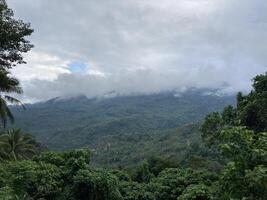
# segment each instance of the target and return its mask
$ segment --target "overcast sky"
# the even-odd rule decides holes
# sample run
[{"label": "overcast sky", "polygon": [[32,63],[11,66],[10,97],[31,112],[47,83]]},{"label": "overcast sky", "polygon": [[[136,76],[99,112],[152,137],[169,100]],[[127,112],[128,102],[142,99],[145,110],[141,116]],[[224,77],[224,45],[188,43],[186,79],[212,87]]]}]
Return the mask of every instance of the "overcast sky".
[{"label": "overcast sky", "polygon": [[169,90],[179,90],[191,87],[203,88],[201,87],[218,88],[225,93],[250,90],[252,76],[267,71],[267,0],[261,0],[103,0],[7,0],[8,5],[14,10],[16,17],[31,23],[35,31],[30,39],[35,46],[33,50],[26,55],[27,64],[15,67],[14,73],[21,81],[24,88],[24,99],[28,101],[44,100],[57,96],[84,94],[90,97],[103,95],[112,91],[122,94],[152,93]]}]

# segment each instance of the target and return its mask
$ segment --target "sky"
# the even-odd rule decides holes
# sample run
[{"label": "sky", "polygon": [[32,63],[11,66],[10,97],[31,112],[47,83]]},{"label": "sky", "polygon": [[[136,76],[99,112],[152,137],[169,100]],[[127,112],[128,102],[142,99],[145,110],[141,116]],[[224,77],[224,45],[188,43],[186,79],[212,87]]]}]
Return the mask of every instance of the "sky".
[{"label": "sky", "polygon": [[12,71],[15,76],[21,80],[24,91],[23,99],[30,102],[41,101],[54,97],[84,94],[90,97],[101,96],[109,94],[129,95],[136,94],[148,94],[171,90],[183,91],[189,88],[207,88],[218,89],[220,93],[226,94],[250,90],[251,80],[255,75],[267,71],[267,0],[120,0],[7,0],[8,5],[14,10],[16,18],[22,19],[26,22],[30,22],[34,32],[29,39],[35,46],[25,57],[27,64],[18,66]]}]

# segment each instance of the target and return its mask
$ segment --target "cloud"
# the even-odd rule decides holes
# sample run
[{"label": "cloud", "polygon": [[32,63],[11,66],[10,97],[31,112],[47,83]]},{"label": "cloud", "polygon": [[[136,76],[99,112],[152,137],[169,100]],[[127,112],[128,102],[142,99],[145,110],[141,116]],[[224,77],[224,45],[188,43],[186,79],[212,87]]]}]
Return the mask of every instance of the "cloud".
[{"label": "cloud", "polygon": [[61,74],[70,73],[70,70],[68,69],[69,61],[63,60],[62,60],[58,57],[54,55],[51,55],[47,53],[32,51],[34,52],[31,52],[25,56],[25,61],[29,63],[25,65],[18,66],[12,71],[15,76],[19,77],[22,82],[34,80],[36,79],[41,80],[47,80],[51,81],[57,79],[58,75]]},{"label": "cloud", "polygon": [[[218,87],[227,92],[234,92],[238,90],[248,90],[250,85],[250,79],[256,74],[266,71],[267,61],[267,53],[266,49],[267,41],[267,2],[263,0],[168,0],[164,1],[156,0],[92,0],[88,1],[82,0],[73,1],[69,0],[48,1],[44,0],[26,0],[22,1],[8,0],[8,4],[14,9],[16,16],[32,23],[35,32],[31,38],[36,47],[29,55],[27,65],[17,67],[14,72],[22,81],[25,92],[25,98],[41,100],[67,94],[84,93],[90,96],[100,95],[112,91],[125,94],[136,93],[149,93],[194,86],[199,87]],[[82,67],[74,71],[73,62]],[[43,95],[42,90],[48,91]]]},{"label": "cloud", "polygon": [[218,93],[227,94],[232,93],[236,91],[236,86],[244,91],[249,87],[249,81],[241,81],[237,79],[230,80],[232,84],[230,84],[226,81],[224,76],[219,77],[218,74],[225,73],[223,69],[219,70],[215,67],[209,66],[208,67],[198,68],[193,68],[189,70],[177,71],[173,70],[163,71],[151,69],[140,69],[124,71],[120,71],[119,73],[106,74],[96,71],[88,71],[88,73],[67,73],[59,75],[57,79],[52,81],[36,80],[30,82],[24,95],[25,99],[28,99],[33,96],[37,99],[47,99],[53,97],[85,94],[89,97],[99,97],[103,96],[148,94],[157,93],[163,91],[183,91],[189,88],[202,88],[219,89]]}]

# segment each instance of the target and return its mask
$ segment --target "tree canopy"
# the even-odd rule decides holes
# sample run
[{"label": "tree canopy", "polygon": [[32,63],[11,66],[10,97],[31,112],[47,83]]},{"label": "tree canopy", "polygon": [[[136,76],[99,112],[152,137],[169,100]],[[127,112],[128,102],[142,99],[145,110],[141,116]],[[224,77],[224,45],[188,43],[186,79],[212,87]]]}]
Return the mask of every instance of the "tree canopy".
[{"label": "tree canopy", "polygon": [[[91,162],[91,151],[86,148],[62,152],[44,151],[36,151],[38,145],[30,135],[24,133],[19,129],[11,129],[3,132],[0,136],[0,199],[11,200],[17,199],[34,200],[159,200],[265,200],[267,196],[267,73],[256,76],[253,80],[253,90],[248,94],[237,93],[237,107],[228,106],[221,112],[214,112],[207,115],[201,127],[203,140],[215,155],[208,153],[197,143],[186,142],[190,149],[187,153],[189,163],[177,163],[169,158],[152,157],[133,169],[121,166],[114,169],[110,168],[96,168]],[[10,92],[21,93],[21,89],[18,80],[10,76],[8,70],[17,64],[24,63],[22,53],[29,51],[32,45],[24,38],[32,33],[29,25],[13,18],[13,13],[3,0],[0,3],[0,26],[1,30],[0,37],[0,116],[5,125],[7,117],[14,119],[8,107],[7,102],[20,103],[19,101],[5,94]],[[221,166],[216,170],[209,170],[201,165],[204,158],[208,160],[223,158],[220,162]],[[197,166],[196,162],[202,162]]]},{"label": "tree canopy", "polygon": [[[189,200],[227,200],[231,199],[244,200],[265,200],[267,195],[267,131],[261,131],[264,124],[258,123],[256,127],[245,126],[241,118],[245,115],[250,115],[246,111],[246,106],[262,98],[262,95],[253,95],[265,93],[261,90],[255,89],[245,96],[237,94],[237,107],[228,106],[221,112],[217,112],[207,115],[201,128],[203,139],[208,145],[212,152],[216,152],[214,155],[206,152],[197,144],[190,144],[191,149],[188,153],[188,162],[178,164],[169,158],[152,157],[133,169],[125,166],[115,168],[97,168],[90,162],[91,152],[87,149],[78,149],[59,153],[48,151],[37,153],[29,159],[24,156],[24,151],[14,151],[19,159],[12,159],[3,156],[0,165],[0,199],[38,199],[61,200],[65,199],[76,200]],[[23,137],[9,131],[8,137],[2,134],[3,142],[7,140],[10,147],[20,147],[16,150],[25,150],[28,144],[34,144],[26,139],[18,139]],[[215,170],[211,170],[201,162],[210,162],[217,159],[221,166]],[[256,84],[261,85],[264,79],[260,78]],[[264,112],[258,112],[257,117],[261,118]],[[252,95],[254,99],[250,103]]]},{"label": "tree canopy", "polygon": [[8,103],[22,105],[19,100],[7,94],[10,93],[22,94],[22,89],[20,86],[19,80],[11,76],[9,70],[18,64],[26,63],[23,58],[23,54],[29,51],[33,46],[27,39],[27,36],[31,35],[34,30],[30,28],[30,24],[25,23],[21,20],[15,20],[13,10],[9,9],[5,1],[1,0],[0,3],[0,117],[2,121],[2,124],[5,128],[8,118],[12,122],[15,120],[8,106]]},{"label": "tree canopy", "polygon": [[0,68],[6,70],[11,68],[19,64],[25,63],[24,59],[22,54],[28,52],[33,46],[26,37],[31,35],[33,31],[30,27],[30,23],[25,23],[21,20],[15,19],[13,11],[9,8],[4,0],[1,0],[0,3]]}]

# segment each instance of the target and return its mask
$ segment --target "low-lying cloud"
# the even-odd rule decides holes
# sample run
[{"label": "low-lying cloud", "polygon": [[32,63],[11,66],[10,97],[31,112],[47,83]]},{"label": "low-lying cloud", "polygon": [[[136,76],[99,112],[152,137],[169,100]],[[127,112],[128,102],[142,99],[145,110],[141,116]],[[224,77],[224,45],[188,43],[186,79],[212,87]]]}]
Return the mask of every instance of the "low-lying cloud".
[{"label": "low-lying cloud", "polygon": [[[34,101],[42,99],[47,99],[54,97],[77,95],[84,94],[88,97],[123,95],[132,95],[145,94],[158,93],[162,91],[183,91],[189,88],[203,88],[218,89],[221,94],[231,94],[239,89],[245,91],[249,88],[250,82],[246,77],[239,77],[239,79],[231,79],[231,76],[227,77],[227,72],[223,69],[218,69],[215,67],[209,66],[202,68],[194,68],[189,70],[177,71],[173,70],[163,71],[159,71],[147,69],[140,69],[133,71],[122,71],[118,73],[106,74],[88,72],[87,74],[81,73],[70,73],[60,74],[54,81],[46,80],[38,80],[38,79],[28,82],[27,89],[24,94],[26,100],[33,96],[37,99],[31,99]],[[232,69],[229,73],[233,73]],[[221,75],[225,73],[225,77]]]}]

